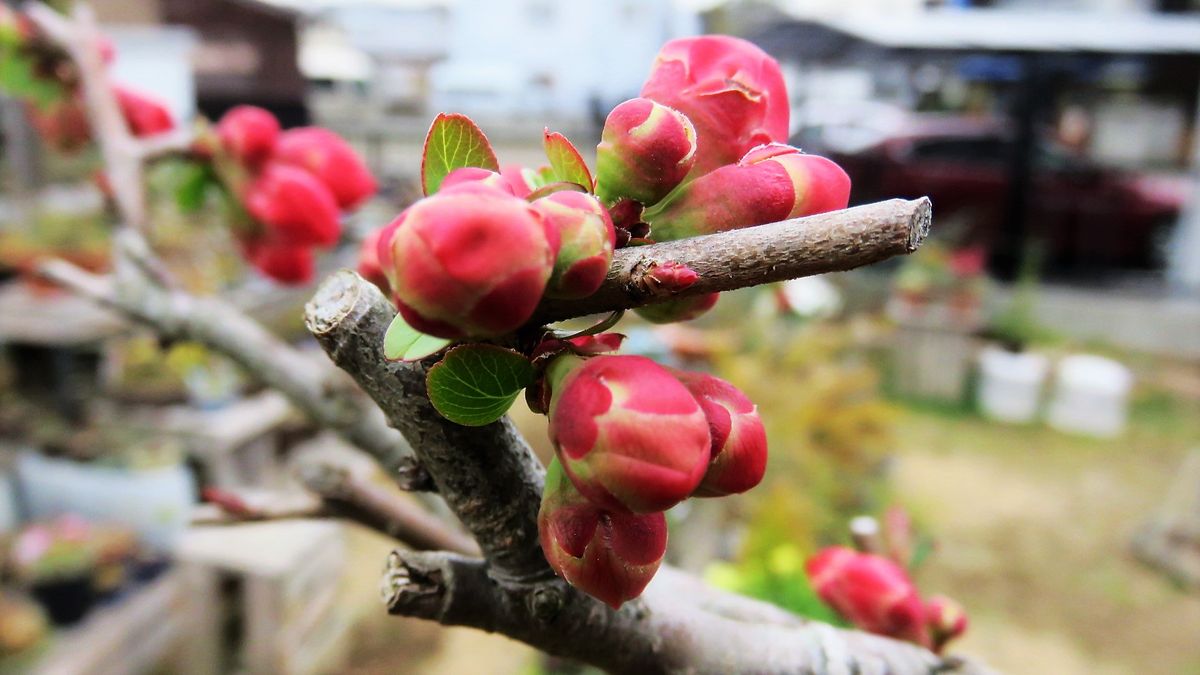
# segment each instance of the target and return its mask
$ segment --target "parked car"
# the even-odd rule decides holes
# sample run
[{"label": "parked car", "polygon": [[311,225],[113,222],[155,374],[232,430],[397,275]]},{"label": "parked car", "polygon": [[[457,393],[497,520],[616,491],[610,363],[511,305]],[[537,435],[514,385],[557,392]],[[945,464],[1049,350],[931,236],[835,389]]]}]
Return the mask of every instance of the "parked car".
[{"label": "parked car", "polygon": [[[993,247],[999,242],[1010,185],[1011,129],[1000,120],[931,116],[914,116],[878,124],[832,125],[802,130],[792,142],[808,151],[827,155],[839,162],[853,178],[852,204],[860,204],[893,197],[914,198],[926,194],[932,199],[939,230],[954,229],[963,242]],[[1187,197],[1187,183],[1182,177],[1149,175],[1101,166],[1043,138],[1035,154],[1026,233],[1044,246],[1048,261],[1058,265],[1146,268],[1161,266],[1171,231]]]}]

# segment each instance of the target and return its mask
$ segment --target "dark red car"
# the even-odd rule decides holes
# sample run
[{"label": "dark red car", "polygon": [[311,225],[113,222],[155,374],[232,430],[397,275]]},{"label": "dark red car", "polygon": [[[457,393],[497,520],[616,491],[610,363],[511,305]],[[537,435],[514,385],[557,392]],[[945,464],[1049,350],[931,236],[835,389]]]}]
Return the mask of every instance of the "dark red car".
[{"label": "dark red car", "polygon": [[[876,128],[874,137],[864,127],[844,128],[828,126],[802,133],[792,141],[807,151],[826,154],[840,163],[853,180],[852,204],[860,204],[893,197],[930,196],[934,204],[935,228],[965,242],[996,246],[1003,225],[1010,184],[1011,133],[1000,121],[919,116],[892,124],[885,132]],[[1049,141],[1042,141],[1035,157],[1026,228],[1027,236],[1041,243],[1050,262],[1060,265],[1151,267],[1160,266],[1170,232],[1187,197],[1187,181],[1173,176],[1152,176],[1102,167],[1078,156]]]}]

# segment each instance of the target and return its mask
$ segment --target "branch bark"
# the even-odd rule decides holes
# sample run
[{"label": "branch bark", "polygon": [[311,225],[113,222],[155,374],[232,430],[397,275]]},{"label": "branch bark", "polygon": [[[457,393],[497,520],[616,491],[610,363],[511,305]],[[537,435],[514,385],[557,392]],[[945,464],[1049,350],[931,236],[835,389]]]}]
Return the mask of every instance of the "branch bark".
[{"label": "branch bark", "polygon": [[584,661],[616,673],[818,673],[865,672],[906,674],[953,670],[952,665],[918,646],[813,623],[753,600],[713,590],[674,570],[662,570],[643,597],[616,612],[565,584],[552,573],[541,554],[535,522],[543,479],[543,469],[507,419],[472,429],[448,422],[435,411],[425,395],[426,363],[387,362],[382,355],[383,335],[395,312],[379,290],[347,270],[325,280],[306,308],[307,326],[337,365],[348,371],[385,412],[393,425],[415,441],[414,450],[452,509],[479,543],[486,559],[468,559],[444,553],[398,551],[391,555],[382,590],[390,612],[501,633],[558,656]]},{"label": "branch bark", "polygon": [[[602,287],[584,300],[544,300],[529,323],[536,325],[582,316],[638,307],[673,298],[706,294],[823,273],[848,270],[914,251],[928,234],[933,210],[928,197],[910,201],[897,199],[802,218],[692,238],[618,250]],[[699,274],[698,282],[672,294],[648,282],[648,273],[659,265],[670,262],[687,265]]]}]

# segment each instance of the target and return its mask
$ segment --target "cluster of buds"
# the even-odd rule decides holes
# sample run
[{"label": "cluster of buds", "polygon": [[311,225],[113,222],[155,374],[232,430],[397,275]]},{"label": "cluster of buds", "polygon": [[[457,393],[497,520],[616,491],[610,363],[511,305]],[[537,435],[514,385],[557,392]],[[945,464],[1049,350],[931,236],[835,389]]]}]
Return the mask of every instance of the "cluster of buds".
[{"label": "cluster of buds", "polygon": [[[11,62],[13,70],[28,66],[26,87],[35,86],[42,95],[25,99],[25,113],[31,125],[47,145],[61,152],[72,153],[84,148],[93,138],[84,98],[79,71],[66,52],[46,38],[28,17],[5,6],[0,6],[0,59]],[[166,105],[153,96],[121,84],[113,86],[120,111],[131,133],[138,137],[145,137],[173,130],[175,122]],[[115,59],[115,51],[110,40],[100,35],[98,42],[99,56],[106,66]]]},{"label": "cluster of buds", "polygon": [[936,596],[924,601],[904,568],[889,558],[834,545],[823,550],[807,562],[807,572],[813,587],[821,599],[859,629],[912,642],[939,652],[948,641],[962,634],[967,629],[967,617],[961,606],[948,598]]},{"label": "cluster of buds", "polygon": [[361,158],[346,141],[333,132],[320,128],[301,128],[282,131],[278,120],[269,111],[253,106],[237,106],[226,113],[215,126],[215,133],[204,134],[196,142],[198,154],[210,158],[222,183],[239,202],[248,218],[236,232],[248,261],[263,274],[282,283],[303,283],[311,280],[315,271],[315,249],[336,245],[341,235],[340,213],[354,209],[376,192],[376,182]]},{"label": "cluster of buds", "polygon": [[705,374],[670,370],[645,357],[601,353],[615,342],[601,336],[568,346],[548,363],[540,395],[549,416],[549,435],[556,452],[539,516],[542,545],[551,566],[571,584],[615,607],[639,595],[658,568],[666,542],[664,511],[689,497],[713,497],[743,492],[760,483],[766,468],[766,434],[756,408],[739,390],[721,379]]},{"label": "cluster of buds", "polygon": [[[616,227],[626,240],[664,241],[736,229],[843,208],[848,204],[850,183],[845,173],[833,162],[786,145],[789,123],[789,103],[782,73],[776,61],[750,42],[725,36],[706,36],[669,41],[661,50],[639,97],[618,105],[608,116],[597,151],[597,193],[613,210]],[[647,320],[661,324],[692,319],[705,313],[718,299],[713,295],[672,301],[637,310]]]}]

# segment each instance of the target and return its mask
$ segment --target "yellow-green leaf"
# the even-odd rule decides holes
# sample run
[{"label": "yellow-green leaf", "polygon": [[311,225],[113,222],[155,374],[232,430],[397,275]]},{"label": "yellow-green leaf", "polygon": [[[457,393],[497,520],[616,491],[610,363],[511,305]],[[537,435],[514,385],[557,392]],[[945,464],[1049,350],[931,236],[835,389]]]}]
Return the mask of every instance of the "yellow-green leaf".
[{"label": "yellow-green leaf", "polygon": [[455,169],[465,167],[476,167],[495,171],[499,170],[498,160],[486,136],[474,122],[464,115],[441,113],[434,119],[425,140],[421,166],[421,181],[424,194],[429,195],[436,193],[445,177]]},{"label": "yellow-green leaf", "polygon": [[557,132],[551,132],[547,128],[544,132],[544,148],[551,167],[557,180],[573,183],[582,186],[586,191],[591,192],[595,186],[589,168],[579,152],[565,136]]},{"label": "yellow-green leaf", "polygon": [[388,360],[397,361],[410,361],[417,360],[433,354],[450,344],[449,340],[428,335],[420,332],[408,325],[401,315],[397,314],[385,333],[384,342],[384,355]]}]

